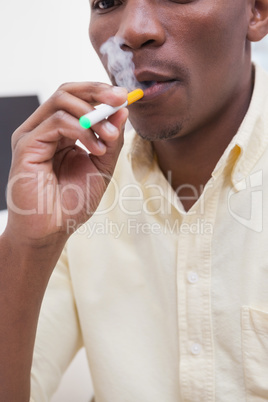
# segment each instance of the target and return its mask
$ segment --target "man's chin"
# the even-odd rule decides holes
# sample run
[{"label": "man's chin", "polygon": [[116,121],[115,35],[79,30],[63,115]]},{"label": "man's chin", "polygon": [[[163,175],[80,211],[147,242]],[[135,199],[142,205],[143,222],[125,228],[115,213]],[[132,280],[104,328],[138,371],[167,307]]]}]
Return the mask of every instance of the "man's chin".
[{"label": "man's chin", "polygon": [[139,127],[135,128],[134,126],[134,128],[139,136],[145,140],[150,141],[172,140],[173,139],[179,136],[182,130],[183,126],[182,124],[178,124],[175,126],[170,127],[166,126],[166,127],[162,129],[158,128],[154,129],[151,128],[147,130]]}]

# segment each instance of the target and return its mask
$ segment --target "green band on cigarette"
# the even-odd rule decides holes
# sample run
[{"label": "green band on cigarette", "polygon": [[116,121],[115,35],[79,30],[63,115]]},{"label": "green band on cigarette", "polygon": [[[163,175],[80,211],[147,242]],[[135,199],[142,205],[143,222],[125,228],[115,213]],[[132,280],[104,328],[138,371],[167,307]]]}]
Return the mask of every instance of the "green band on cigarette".
[{"label": "green band on cigarette", "polygon": [[81,118],[80,116],[79,122],[81,126],[82,127],[86,129],[89,129],[91,127],[91,123],[90,121],[86,116],[82,116]]}]

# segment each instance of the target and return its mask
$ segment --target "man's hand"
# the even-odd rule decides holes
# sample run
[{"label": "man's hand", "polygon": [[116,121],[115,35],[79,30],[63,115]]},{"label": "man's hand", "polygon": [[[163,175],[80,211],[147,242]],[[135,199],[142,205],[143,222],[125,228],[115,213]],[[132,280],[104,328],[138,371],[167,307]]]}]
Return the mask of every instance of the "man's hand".
[{"label": "man's hand", "polygon": [[[125,89],[97,83],[73,83],[62,85],[52,97],[47,101],[23,124],[14,132],[12,140],[13,158],[9,181],[8,194],[9,221],[7,231],[14,238],[18,232],[24,239],[24,243],[41,245],[48,242],[57,235],[68,237],[67,229],[68,219],[75,220],[77,226],[86,221],[96,209],[106,188],[115,166],[123,141],[123,129],[128,114],[126,109],[122,109],[105,121],[94,126],[95,133],[90,129],[83,129],[79,123],[79,117],[88,112],[98,103],[107,103],[113,106],[118,106],[125,102],[128,93]],[[78,139],[90,151],[90,155],[74,144]]]},{"label": "man's hand", "polygon": [[[116,106],[123,104],[127,97],[127,90],[116,90],[104,84],[81,83],[83,84],[65,84],[20,127],[15,132],[12,139],[13,157],[8,188],[8,200],[9,216],[7,228],[0,238],[0,381],[0,401],[29,401],[30,389],[30,373],[36,329],[42,299],[50,276],[70,233],[67,233],[68,219],[75,219],[77,226],[87,220],[96,209],[106,188],[115,166],[123,141],[123,129],[128,113],[126,109],[122,109],[105,121],[94,126],[97,138],[93,131],[81,128],[78,119],[99,103],[106,103]],[[90,152],[90,155],[74,144],[78,138]]]}]

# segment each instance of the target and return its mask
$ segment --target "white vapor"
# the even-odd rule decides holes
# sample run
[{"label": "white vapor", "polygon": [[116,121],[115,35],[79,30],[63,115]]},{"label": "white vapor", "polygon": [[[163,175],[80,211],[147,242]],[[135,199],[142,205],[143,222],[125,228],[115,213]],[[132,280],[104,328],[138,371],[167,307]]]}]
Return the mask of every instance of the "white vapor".
[{"label": "white vapor", "polygon": [[126,88],[130,91],[138,88],[142,88],[146,85],[139,83],[136,78],[134,73],[135,67],[133,60],[132,59],[134,54],[130,51],[124,51],[121,47],[124,42],[123,38],[115,37],[110,37],[106,42],[101,45],[100,52],[105,56],[107,56],[107,66],[109,71],[115,79],[117,85]]}]

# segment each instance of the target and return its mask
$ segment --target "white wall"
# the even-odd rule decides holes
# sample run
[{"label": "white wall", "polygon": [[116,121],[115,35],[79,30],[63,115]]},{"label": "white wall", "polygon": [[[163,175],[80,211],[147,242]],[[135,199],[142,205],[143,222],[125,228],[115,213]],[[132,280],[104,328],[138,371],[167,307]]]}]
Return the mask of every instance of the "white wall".
[{"label": "white wall", "polygon": [[262,41],[254,43],[252,47],[253,51],[253,60],[259,64],[268,71],[268,36],[266,36]]},{"label": "white wall", "polygon": [[69,81],[77,81],[92,80],[109,82],[107,76],[90,44],[88,37],[88,26],[90,13],[89,0],[1,0],[0,11],[0,96],[15,94],[29,94],[36,93],[40,95],[40,100],[43,101],[52,94],[61,83]]}]

